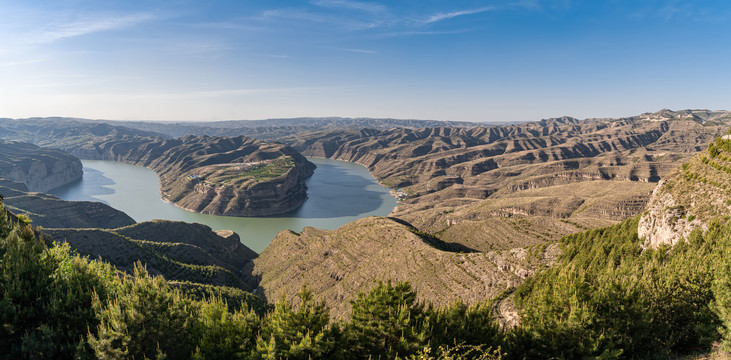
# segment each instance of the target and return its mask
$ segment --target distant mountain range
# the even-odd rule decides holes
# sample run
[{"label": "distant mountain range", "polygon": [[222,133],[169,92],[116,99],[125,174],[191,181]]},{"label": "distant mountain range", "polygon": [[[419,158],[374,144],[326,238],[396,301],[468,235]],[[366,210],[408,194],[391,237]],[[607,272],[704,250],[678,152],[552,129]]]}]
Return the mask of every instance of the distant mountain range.
[{"label": "distant mountain range", "polygon": [[[380,129],[437,127],[442,126],[471,127],[488,125],[479,123],[426,120],[383,119],[367,118],[314,117],[256,120],[238,120],[207,122],[164,122],[97,120],[74,118],[52,117],[44,118],[10,119],[0,119],[0,128],[15,138],[29,132],[34,133],[39,128],[53,129],[66,128],[82,125],[111,125],[117,128],[117,133],[121,135],[128,135],[178,137],[191,135],[228,136],[248,136],[260,139],[271,139],[303,132],[327,129],[356,129],[365,128]],[[31,137],[26,137],[24,141],[33,142]],[[103,128],[97,128],[94,132],[104,131]],[[76,131],[80,130],[77,126]]]}]

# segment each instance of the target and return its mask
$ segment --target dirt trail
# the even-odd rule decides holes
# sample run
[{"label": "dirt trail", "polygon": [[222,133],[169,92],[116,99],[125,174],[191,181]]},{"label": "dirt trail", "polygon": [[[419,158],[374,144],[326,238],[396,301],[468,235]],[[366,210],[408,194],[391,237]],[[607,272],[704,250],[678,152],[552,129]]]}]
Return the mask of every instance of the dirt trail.
[{"label": "dirt trail", "polygon": [[515,306],[513,294],[515,290],[514,288],[505,292],[495,300],[492,310],[493,317],[497,320],[501,328],[506,329],[510,329],[520,324],[520,317],[516,306]]}]

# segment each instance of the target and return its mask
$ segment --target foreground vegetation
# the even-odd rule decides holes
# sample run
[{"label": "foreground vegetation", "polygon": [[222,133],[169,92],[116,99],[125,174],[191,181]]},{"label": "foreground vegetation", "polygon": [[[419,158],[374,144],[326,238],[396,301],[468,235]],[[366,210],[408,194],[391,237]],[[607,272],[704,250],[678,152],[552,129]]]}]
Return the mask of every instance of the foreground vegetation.
[{"label": "foreground vegetation", "polygon": [[715,341],[728,348],[731,344],[731,224],[717,219],[704,234],[696,230],[686,242],[671,248],[643,251],[636,233],[637,219],[628,220],[618,225],[563,238],[563,254],[556,265],[533,277],[516,290],[515,299],[523,317],[519,327],[503,331],[494,323],[492,302],[470,307],[457,303],[442,309],[419,303],[409,284],[376,283],[370,292],[359,294],[353,301],[348,320],[331,323],[328,309],[303,287],[295,305],[281,299],[273,308],[250,308],[246,303],[230,304],[213,291],[204,296],[188,296],[184,290],[148,273],[143,265],[137,265],[132,276],[121,274],[108,264],[78,257],[65,245],[48,246],[34,229],[11,215],[0,219],[0,358],[72,358],[317,359],[421,359],[666,358],[673,354],[707,352]]},{"label": "foreground vegetation", "polygon": [[709,351],[712,343],[717,340],[730,341],[726,330],[731,323],[731,246],[731,225],[715,221],[704,235],[699,231],[692,233],[687,243],[681,243],[672,248],[662,247],[655,250],[642,250],[637,235],[637,217],[614,226],[565,237],[562,241],[564,245],[564,252],[557,265],[530,279],[516,291],[516,300],[523,316],[520,333],[531,345],[523,354],[529,358],[550,356],[560,358],[607,358],[664,359],[670,355]]},{"label": "foreground vegetation", "polygon": [[137,265],[132,276],[121,274],[108,264],[75,256],[67,245],[47,246],[39,233],[13,216],[0,216],[0,343],[0,358],[100,358],[243,359],[390,358],[421,355],[428,358],[436,354],[457,355],[471,352],[487,359],[500,357],[499,350],[479,345],[498,342],[499,330],[490,319],[491,308],[487,305],[468,307],[459,303],[442,310],[418,304],[408,284],[378,283],[369,294],[360,294],[353,304],[351,320],[331,325],[327,308],[315,300],[306,288],[301,289],[297,306],[281,301],[268,311],[254,311],[245,302],[233,307],[215,293],[202,297],[187,296],[181,288],[171,287],[161,276],[151,276],[143,265]]}]

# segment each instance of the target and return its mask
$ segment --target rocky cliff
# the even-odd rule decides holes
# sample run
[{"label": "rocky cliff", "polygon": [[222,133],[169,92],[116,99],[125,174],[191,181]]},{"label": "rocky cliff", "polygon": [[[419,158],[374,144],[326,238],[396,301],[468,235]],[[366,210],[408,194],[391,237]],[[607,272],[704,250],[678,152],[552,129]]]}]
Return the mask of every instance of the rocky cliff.
[{"label": "rocky cliff", "polygon": [[683,205],[679,204],[671,194],[666,192],[664,188],[665,182],[663,181],[656,188],[645,212],[638,223],[638,236],[645,240],[642,245],[645,248],[656,248],[662,245],[668,245],[673,246],[687,238],[692,231],[700,227],[706,228],[704,222],[697,218]]},{"label": "rocky cliff", "polygon": [[307,199],[306,186],[303,180],[313,173],[307,165],[297,166],[292,158],[286,157],[272,160],[246,162],[242,165],[233,164],[225,165],[220,164],[202,167],[191,171],[187,177],[180,177],[163,189],[166,198],[183,208],[201,213],[237,216],[259,216],[285,213],[297,208]]},{"label": "rocky cliff", "polygon": [[68,154],[58,150],[43,148],[30,144],[13,141],[0,141],[0,177],[25,184],[30,191],[43,192],[64,185],[81,178],[83,172],[80,160]]},{"label": "rocky cliff", "polygon": [[664,244],[672,246],[686,239],[694,229],[706,230],[709,221],[719,217],[728,217],[731,213],[731,138],[724,136],[716,139],[706,150],[679,166],[666,180],[659,183],[653,193],[646,210],[643,214],[638,225],[638,235],[645,240],[643,247],[654,248]]}]

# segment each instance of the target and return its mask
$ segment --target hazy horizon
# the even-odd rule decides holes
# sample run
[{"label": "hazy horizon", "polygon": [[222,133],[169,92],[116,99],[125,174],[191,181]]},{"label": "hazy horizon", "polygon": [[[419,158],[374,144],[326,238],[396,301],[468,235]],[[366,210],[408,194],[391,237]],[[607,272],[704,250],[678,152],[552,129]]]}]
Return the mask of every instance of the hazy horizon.
[{"label": "hazy horizon", "polygon": [[162,119],[158,120],[140,119],[114,119],[92,118],[86,118],[70,116],[32,116],[20,118],[10,118],[14,120],[33,119],[51,119],[55,118],[64,119],[74,119],[86,121],[121,122],[141,122],[164,123],[206,123],[243,121],[247,122],[284,120],[313,119],[349,119],[356,120],[360,119],[377,120],[420,121],[469,122],[479,124],[479,123],[498,124],[503,123],[508,124],[540,121],[546,119],[566,117],[571,117],[579,120],[600,119],[608,119],[629,117],[641,115],[647,113],[654,113],[662,110],[679,111],[690,110],[729,111],[725,109],[670,109],[664,108],[654,110],[614,117],[608,116],[594,116],[582,118],[566,114],[557,116],[545,117],[529,120],[505,120],[483,121],[445,120],[408,118],[380,117],[374,117],[356,116],[352,117],[334,116],[309,116],[279,117],[255,119],[232,119],[210,120],[174,120]]},{"label": "hazy horizon", "polygon": [[0,25],[0,74],[3,80],[1,117],[18,118],[55,116],[126,121],[215,121],[309,117],[383,118],[483,122],[523,122],[563,116],[586,118],[624,117],[663,109],[727,109],[731,83],[726,61],[730,51],[731,4],[721,1],[597,1],[593,2],[524,0],[508,1],[376,1],[330,0],[257,2],[225,1],[78,1],[3,2],[0,6],[5,21]]}]

